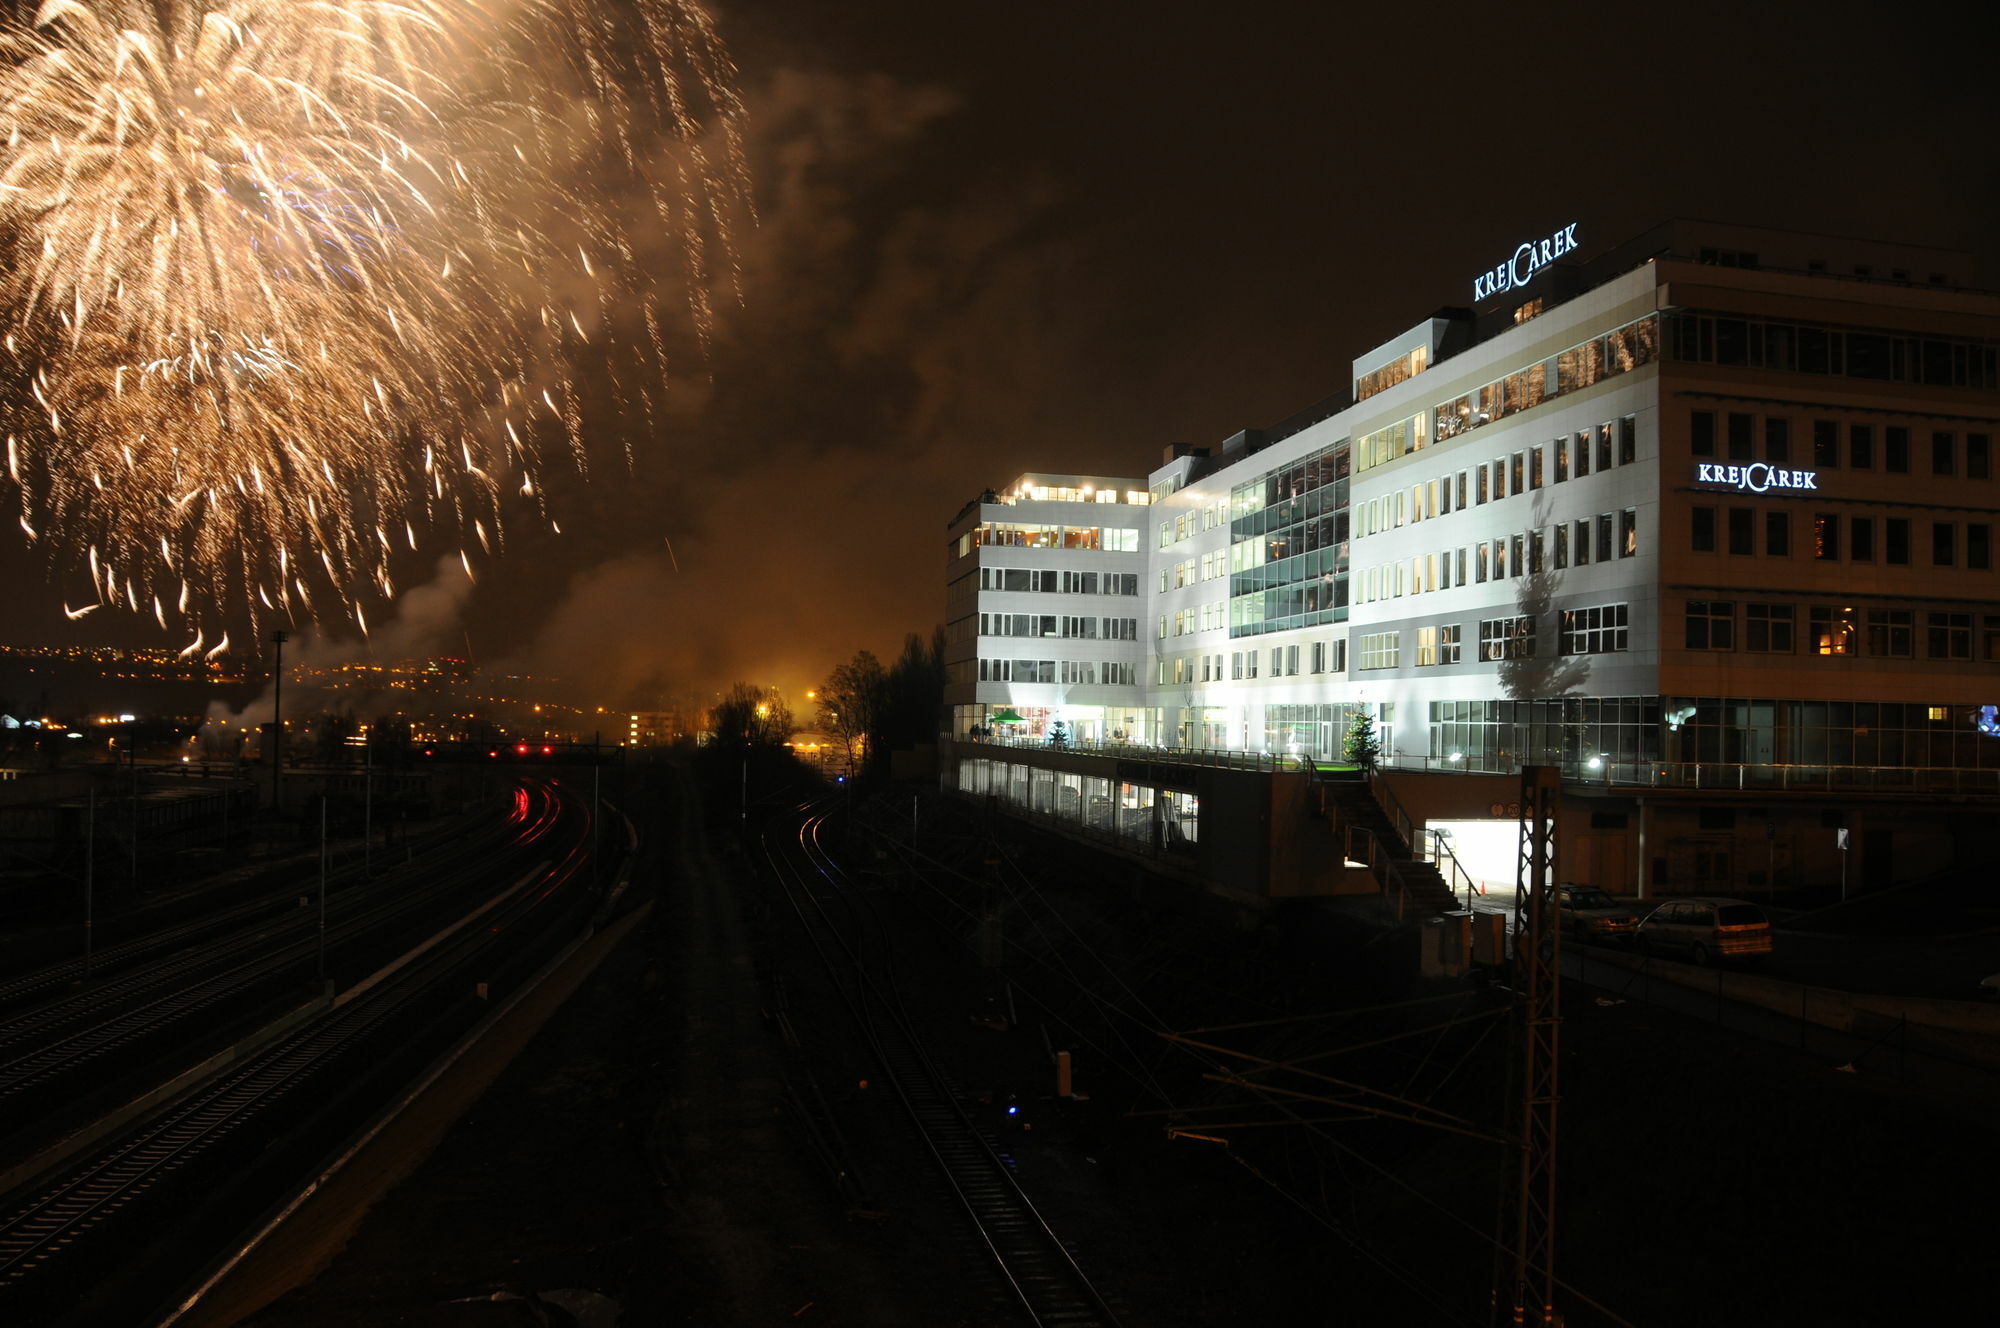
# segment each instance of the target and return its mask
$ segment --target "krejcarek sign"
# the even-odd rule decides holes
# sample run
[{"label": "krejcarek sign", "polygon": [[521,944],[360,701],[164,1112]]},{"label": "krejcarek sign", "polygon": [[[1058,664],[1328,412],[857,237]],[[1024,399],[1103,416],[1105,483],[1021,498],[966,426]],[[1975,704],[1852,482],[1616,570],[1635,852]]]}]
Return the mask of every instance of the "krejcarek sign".
[{"label": "krejcarek sign", "polygon": [[1540,269],[1577,248],[1575,234],[1576,223],[1571,223],[1548,238],[1520,244],[1510,259],[1475,279],[1475,302],[1526,285]]},{"label": "krejcarek sign", "polygon": [[1763,493],[1774,489],[1817,490],[1816,471],[1782,469],[1759,462],[1744,466],[1711,464],[1697,464],[1697,483],[1726,485],[1747,492]]}]

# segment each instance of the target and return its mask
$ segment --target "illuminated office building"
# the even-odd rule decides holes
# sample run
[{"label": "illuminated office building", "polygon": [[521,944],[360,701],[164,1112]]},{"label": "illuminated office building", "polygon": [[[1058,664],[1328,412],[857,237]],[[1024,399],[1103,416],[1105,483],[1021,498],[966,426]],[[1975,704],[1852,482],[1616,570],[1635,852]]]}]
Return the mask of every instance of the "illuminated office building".
[{"label": "illuminated office building", "polygon": [[[954,526],[947,561],[955,665],[948,701],[960,737],[1004,708],[1033,726],[1068,709],[1130,717],[1127,737],[1168,747],[1335,757],[1352,711],[1369,710],[1391,768],[1507,772],[1526,762],[1558,764],[1568,779],[1624,786],[1728,782],[1747,789],[1926,787],[1992,793],[2000,776],[2000,585],[1993,558],[2000,499],[1993,447],[2000,420],[2000,297],[1970,288],[1967,257],[1950,251],[1677,221],[1587,259],[1573,226],[1520,245],[1465,283],[1471,306],[1444,309],[1353,361],[1346,392],[1273,429],[1243,431],[1210,453],[1173,454],[1145,482],[1148,507],[1118,506],[1141,535],[1136,553],[1091,553],[1138,574],[1139,676],[1115,695],[1033,672],[1035,691],[1018,685],[1019,643],[992,633],[986,589],[1002,563],[1052,590],[1048,608],[1067,616],[1056,553],[979,543],[997,508],[972,503]],[[1027,625],[1051,654],[1065,641],[1046,614]]]}]

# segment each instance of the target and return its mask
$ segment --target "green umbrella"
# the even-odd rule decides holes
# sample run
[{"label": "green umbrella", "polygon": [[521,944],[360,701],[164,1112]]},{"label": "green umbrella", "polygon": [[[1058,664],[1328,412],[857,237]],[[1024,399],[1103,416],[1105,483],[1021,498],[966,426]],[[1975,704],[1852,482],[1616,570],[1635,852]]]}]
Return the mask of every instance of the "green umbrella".
[{"label": "green umbrella", "polygon": [[994,722],[1010,724],[1027,722],[1023,717],[1010,708],[1006,708],[993,716]]}]

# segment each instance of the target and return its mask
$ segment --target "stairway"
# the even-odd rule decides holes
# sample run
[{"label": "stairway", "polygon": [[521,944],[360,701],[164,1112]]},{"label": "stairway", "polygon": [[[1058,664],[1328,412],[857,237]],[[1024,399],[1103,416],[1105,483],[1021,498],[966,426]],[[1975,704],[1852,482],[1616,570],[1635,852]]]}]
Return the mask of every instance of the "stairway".
[{"label": "stairway", "polygon": [[1379,852],[1388,858],[1407,891],[1410,908],[1419,914],[1436,915],[1462,910],[1463,906],[1434,865],[1416,858],[1376,800],[1365,777],[1358,772],[1320,772],[1314,781],[1320,812],[1332,822],[1337,831],[1350,827],[1366,832],[1376,840]]}]

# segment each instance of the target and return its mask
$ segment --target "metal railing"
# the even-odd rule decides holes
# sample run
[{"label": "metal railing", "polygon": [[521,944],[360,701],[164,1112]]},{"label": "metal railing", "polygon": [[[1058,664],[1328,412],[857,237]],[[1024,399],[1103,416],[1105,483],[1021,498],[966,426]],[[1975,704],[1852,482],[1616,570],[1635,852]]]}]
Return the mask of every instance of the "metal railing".
[{"label": "metal railing", "polygon": [[1455,896],[1462,891],[1465,897],[1465,908],[1472,911],[1478,884],[1464,869],[1449,844],[1445,832],[1426,829],[1423,833],[1424,846],[1421,851],[1428,854],[1427,860],[1435,866]]},{"label": "metal railing", "polygon": [[1056,744],[1043,737],[957,736],[950,739],[955,744],[991,746],[1015,750],[1088,755],[1226,769],[1258,770],[1267,772],[1308,771],[1314,767],[1309,756],[1258,752],[1229,749],[1154,746],[1137,742],[1069,739]]},{"label": "metal railing", "polygon": [[1418,839],[1413,821],[1394,794],[1383,772],[1378,769],[1370,768],[1366,776],[1368,789],[1396,832],[1412,853],[1419,852]]},{"label": "metal railing", "polygon": [[[1556,762],[1566,783],[1573,786],[1642,787],[1762,791],[2000,794],[2000,768],[1916,767],[1771,763],[1634,761],[1614,759],[1567,756]],[[1389,770],[1486,775],[1516,773],[1517,765],[1495,769],[1465,760],[1397,753],[1384,756],[1382,765]]]}]

